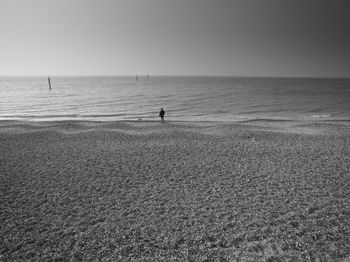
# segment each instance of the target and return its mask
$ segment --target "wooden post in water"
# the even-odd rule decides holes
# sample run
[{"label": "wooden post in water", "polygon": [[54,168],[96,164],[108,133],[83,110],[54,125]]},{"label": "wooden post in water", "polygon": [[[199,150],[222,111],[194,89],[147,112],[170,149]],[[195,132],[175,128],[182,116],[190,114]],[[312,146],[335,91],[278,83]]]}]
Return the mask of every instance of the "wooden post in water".
[{"label": "wooden post in water", "polygon": [[48,76],[48,77],[49,90],[51,90],[51,85],[50,76]]},{"label": "wooden post in water", "polygon": [[147,73],[147,80],[149,80],[149,75]]},{"label": "wooden post in water", "polygon": [[136,73],[136,81],[138,81],[138,75]]}]

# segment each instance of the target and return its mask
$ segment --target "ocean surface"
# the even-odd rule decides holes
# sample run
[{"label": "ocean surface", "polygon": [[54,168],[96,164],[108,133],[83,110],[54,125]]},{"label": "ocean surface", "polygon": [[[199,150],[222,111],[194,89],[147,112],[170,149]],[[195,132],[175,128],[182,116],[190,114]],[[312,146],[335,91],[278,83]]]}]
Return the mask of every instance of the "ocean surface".
[{"label": "ocean surface", "polygon": [[28,120],[32,121],[49,120],[158,120],[158,114],[161,107],[166,111],[165,120],[200,121],[238,121],[255,119],[292,120],[333,119],[350,120],[350,79],[275,78],[212,77],[150,76],[148,80],[145,76],[138,76],[137,82],[135,76],[77,77],[51,76],[52,89],[49,90],[47,77],[0,77],[0,120]]}]

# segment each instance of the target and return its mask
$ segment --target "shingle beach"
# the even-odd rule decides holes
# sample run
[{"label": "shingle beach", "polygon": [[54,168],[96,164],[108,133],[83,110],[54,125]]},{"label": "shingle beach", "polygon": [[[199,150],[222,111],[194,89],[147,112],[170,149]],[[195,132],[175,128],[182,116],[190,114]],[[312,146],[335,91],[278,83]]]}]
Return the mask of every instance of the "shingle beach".
[{"label": "shingle beach", "polygon": [[0,125],[0,261],[350,261],[350,122],[293,122],[255,121],[239,123],[209,122],[165,122],[81,122],[77,121],[41,122],[2,121]]}]

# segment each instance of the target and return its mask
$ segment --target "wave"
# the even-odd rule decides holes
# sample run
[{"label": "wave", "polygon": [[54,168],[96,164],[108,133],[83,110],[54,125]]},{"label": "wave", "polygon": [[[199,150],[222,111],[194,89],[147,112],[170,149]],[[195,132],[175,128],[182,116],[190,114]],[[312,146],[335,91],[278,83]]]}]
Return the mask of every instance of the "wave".
[{"label": "wave", "polygon": [[312,118],[330,118],[334,115],[332,114],[322,114],[318,115],[312,115]]}]

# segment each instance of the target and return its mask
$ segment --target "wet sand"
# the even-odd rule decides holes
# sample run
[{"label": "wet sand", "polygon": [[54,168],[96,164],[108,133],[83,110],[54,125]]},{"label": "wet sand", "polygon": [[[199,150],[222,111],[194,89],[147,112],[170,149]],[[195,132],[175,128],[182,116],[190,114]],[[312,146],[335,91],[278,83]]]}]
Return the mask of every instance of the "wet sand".
[{"label": "wet sand", "polygon": [[299,122],[255,121],[241,123],[187,122],[168,122],[164,124],[157,122],[31,122],[1,121],[0,129],[0,261],[350,261],[350,124],[346,122]]}]

